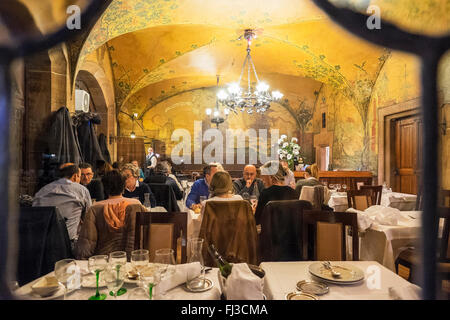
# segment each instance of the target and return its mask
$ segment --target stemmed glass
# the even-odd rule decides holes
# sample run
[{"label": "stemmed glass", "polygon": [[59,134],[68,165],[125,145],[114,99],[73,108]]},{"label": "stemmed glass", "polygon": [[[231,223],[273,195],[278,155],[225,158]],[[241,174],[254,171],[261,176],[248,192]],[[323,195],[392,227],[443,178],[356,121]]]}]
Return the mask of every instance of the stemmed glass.
[{"label": "stemmed glass", "polygon": [[119,292],[124,283],[125,277],[125,271],[119,264],[115,265],[110,264],[105,271],[104,278],[109,291],[113,293],[113,294],[114,299],[117,299],[118,292]]},{"label": "stemmed glass", "polygon": [[341,188],[341,184],[336,184],[336,188],[337,192],[340,192]]},{"label": "stemmed glass", "polygon": [[140,250],[135,250],[131,252],[131,264],[135,272],[137,273],[139,282],[139,286],[142,286],[141,279],[142,271],[148,266],[149,260],[149,250],[143,249],[138,249]]},{"label": "stemmed glass", "polygon": [[330,183],[328,186],[330,190],[334,190],[335,186],[335,185]]},{"label": "stemmed glass", "polygon": [[342,189],[343,187],[344,192],[346,192],[347,186],[346,184],[342,184]]},{"label": "stemmed glass", "polygon": [[[175,264],[174,251],[175,250],[166,248],[164,249],[160,249],[155,251],[155,257],[154,262],[159,264],[161,273],[161,279],[164,280],[168,279],[175,274],[176,269]],[[166,296],[166,290],[163,288],[167,287],[165,285],[162,289],[161,294],[162,296]]]},{"label": "stemmed glass", "polygon": [[54,270],[55,276],[59,283],[64,286],[66,293],[69,284],[67,283],[73,273],[69,269],[74,266],[76,266],[76,261],[73,259],[64,259],[56,262],[55,265]]},{"label": "stemmed glass", "polygon": [[[124,269],[127,262],[127,255],[125,251],[115,251],[110,253],[109,261],[111,266],[115,268],[117,273],[117,277],[119,276],[119,272]],[[126,293],[127,289],[122,287],[117,291],[116,296],[120,296]],[[110,291],[110,295],[112,295],[111,293]]]},{"label": "stemmed glass", "polygon": [[146,269],[144,273],[143,271],[141,275],[142,283],[143,287],[145,288],[149,298],[151,301],[153,298],[153,288],[157,285],[158,285],[161,280],[161,274],[162,270],[161,266],[160,266],[156,264],[150,264]]},{"label": "stemmed glass", "polygon": [[108,264],[108,256],[106,255],[97,255],[89,258],[88,263],[88,267],[89,271],[96,275],[96,293],[95,295],[90,297],[89,300],[105,300],[106,298],[106,294],[100,294],[99,291],[99,276],[101,272],[105,270]]}]

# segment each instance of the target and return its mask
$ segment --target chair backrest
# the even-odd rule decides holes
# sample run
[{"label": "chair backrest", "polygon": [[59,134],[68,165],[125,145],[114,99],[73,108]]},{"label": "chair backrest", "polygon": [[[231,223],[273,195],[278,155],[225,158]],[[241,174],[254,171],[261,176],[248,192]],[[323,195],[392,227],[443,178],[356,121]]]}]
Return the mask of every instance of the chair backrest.
[{"label": "chair backrest", "polygon": [[73,258],[70,241],[65,221],[57,207],[20,207],[19,228],[19,242],[18,251],[17,280],[20,286],[27,283],[52,271],[56,262],[62,259],[69,258]]},{"label": "chair backrest", "polygon": [[314,209],[321,210],[322,205],[324,202],[324,186],[322,185],[317,185],[315,186],[303,186],[301,190],[301,194],[300,195],[299,200],[304,200],[309,201],[312,205]]},{"label": "chair backrest", "polygon": [[446,262],[446,263],[450,262],[450,236],[449,238],[450,230],[450,207],[439,207],[439,218],[443,218],[444,220],[443,232],[442,235],[440,247],[439,261],[442,262]]},{"label": "chair backrest", "polygon": [[249,202],[244,200],[234,200],[232,201],[206,201],[199,236],[200,238],[204,239],[203,254],[204,261],[206,266],[216,266],[207,249],[210,244],[214,244],[221,255],[227,260],[234,263],[245,262],[252,264],[258,264],[258,256],[256,224],[251,206]]},{"label": "chair backrest", "polygon": [[303,239],[302,235],[303,223],[303,210],[311,210],[313,207],[309,201],[301,200],[283,200],[281,201],[271,201],[267,203],[263,210],[261,217],[261,230],[259,246],[261,253],[261,261],[299,261],[303,259]]},{"label": "chair backrest", "polygon": [[362,185],[361,187],[360,185],[360,190],[370,190],[371,192],[371,201],[372,205],[380,205],[381,203],[382,190],[383,186],[381,185],[376,186],[368,185]]},{"label": "chair backrest", "polygon": [[[318,260],[341,261],[346,260],[346,227],[351,228],[352,234],[352,258],[355,262],[359,260],[359,243],[357,219],[357,214],[353,212],[338,212],[305,210],[303,214],[303,243],[304,247],[303,252],[307,254],[304,260]],[[310,244],[312,240],[313,245]]]},{"label": "chair backrest", "polygon": [[176,200],[175,194],[171,186],[164,183],[149,183],[148,185],[155,197],[156,201],[156,206],[160,206],[165,208],[169,212],[179,212],[180,210]]},{"label": "chair backrest", "polygon": [[135,249],[149,249],[150,261],[152,261],[155,255],[156,250],[164,248],[172,248],[176,254],[175,258],[177,263],[186,263],[187,224],[187,212],[170,212],[166,213],[150,212],[137,212],[136,217]]},{"label": "chair backrest", "polygon": [[348,190],[347,193],[348,207],[363,211],[372,205],[372,191],[368,189],[362,189],[358,190]]}]

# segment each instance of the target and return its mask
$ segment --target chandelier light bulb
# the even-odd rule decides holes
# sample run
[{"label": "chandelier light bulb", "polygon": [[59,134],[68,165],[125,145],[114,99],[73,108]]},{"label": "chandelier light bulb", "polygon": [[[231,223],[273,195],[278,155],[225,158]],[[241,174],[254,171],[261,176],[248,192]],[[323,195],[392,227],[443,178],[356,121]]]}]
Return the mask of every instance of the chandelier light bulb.
[{"label": "chandelier light bulb", "polygon": [[214,117],[218,117],[219,116],[219,112],[217,111],[218,110],[214,111],[214,115],[213,113]]},{"label": "chandelier light bulb", "polygon": [[229,109],[227,108],[224,109],[224,114],[227,115],[229,114]]},{"label": "chandelier light bulb", "polygon": [[132,131],[130,135],[131,140],[132,139],[135,139],[136,137],[135,133]]},{"label": "chandelier light bulb", "polygon": [[264,92],[268,91],[269,87],[269,85],[264,82],[259,82],[257,86],[256,87],[257,92]]},{"label": "chandelier light bulb", "polygon": [[217,95],[218,99],[221,100],[226,100],[228,96],[226,92],[224,90],[220,90]]},{"label": "chandelier light bulb", "polygon": [[228,88],[229,93],[233,95],[237,95],[240,94],[241,90],[241,89],[238,83],[234,82],[235,83],[231,83]]},{"label": "chandelier light bulb", "polygon": [[208,116],[211,115],[212,111],[209,107],[207,110],[206,108],[206,113]]},{"label": "chandelier light bulb", "polygon": [[273,91],[272,94],[272,96],[274,100],[278,100],[282,98],[283,96],[283,95],[280,91],[276,90],[278,91]]}]

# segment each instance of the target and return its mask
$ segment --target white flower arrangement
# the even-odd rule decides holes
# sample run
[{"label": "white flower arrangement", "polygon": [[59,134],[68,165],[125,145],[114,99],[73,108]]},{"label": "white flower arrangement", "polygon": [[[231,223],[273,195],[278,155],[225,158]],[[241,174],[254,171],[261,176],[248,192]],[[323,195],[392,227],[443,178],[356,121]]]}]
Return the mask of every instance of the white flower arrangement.
[{"label": "white flower arrangement", "polygon": [[301,158],[300,151],[301,147],[297,143],[298,139],[294,137],[289,141],[286,135],[281,135],[280,139],[278,140],[279,148],[278,152],[280,160],[287,160],[289,167],[293,170],[295,164],[303,164],[303,159]]}]

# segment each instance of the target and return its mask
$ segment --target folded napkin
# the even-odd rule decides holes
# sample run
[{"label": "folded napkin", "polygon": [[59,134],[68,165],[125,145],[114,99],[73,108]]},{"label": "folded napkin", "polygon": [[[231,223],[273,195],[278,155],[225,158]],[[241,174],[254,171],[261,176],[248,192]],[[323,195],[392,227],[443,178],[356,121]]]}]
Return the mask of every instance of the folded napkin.
[{"label": "folded napkin", "polygon": [[347,212],[352,212],[357,213],[357,215],[358,227],[359,231],[363,232],[372,226],[373,222],[373,219],[363,211],[357,210],[353,208],[350,208],[345,211]]},{"label": "folded napkin", "polygon": [[186,283],[188,273],[191,276],[195,277],[201,274],[201,266],[199,262],[192,262],[194,263],[180,264],[175,266],[176,270],[174,274],[170,278],[164,279],[160,282],[159,286],[161,291],[167,291],[180,285]]},{"label": "folded napkin", "polygon": [[421,288],[416,285],[412,284],[410,284],[405,286],[399,287],[390,287],[389,290],[389,294],[392,299],[397,300],[420,300],[421,298]]},{"label": "folded napkin", "polygon": [[167,209],[161,206],[157,206],[155,207],[150,209],[151,212],[167,212]]},{"label": "folded napkin", "polygon": [[224,292],[226,295],[227,300],[263,300],[263,288],[264,280],[255,275],[250,269],[246,263],[240,263],[236,264],[233,264],[232,271],[226,280],[224,284]]},{"label": "folded napkin", "polygon": [[374,222],[384,225],[397,226],[398,224],[398,218],[402,218],[400,210],[396,209],[397,208],[386,207],[378,205],[374,205],[366,209],[365,212],[366,213],[374,220]]}]

